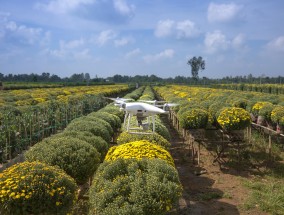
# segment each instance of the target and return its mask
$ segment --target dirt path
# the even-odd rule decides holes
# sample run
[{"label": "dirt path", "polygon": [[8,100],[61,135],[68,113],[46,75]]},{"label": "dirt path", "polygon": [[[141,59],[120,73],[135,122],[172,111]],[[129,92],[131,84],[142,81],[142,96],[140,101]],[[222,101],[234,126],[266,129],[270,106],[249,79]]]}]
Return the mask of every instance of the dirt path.
[{"label": "dirt path", "polygon": [[[167,126],[172,136],[172,145],[170,152],[174,159],[184,191],[177,207],[169,214],[174,215],[188,215],[195,214],[193,215],[214,214],[235,215],[240,214],[261,215],[267,214],[259,211],[247,211],[242,208],[249,191],[241,184],[241,178],[245,178],[250,177],[248,172],[239,172],[233,169],[220,170],[219,165],[212,165],[213,157],[206,149],[201,148],[201,161],[199,166],[192,161],[189,146],[183,143],[183,140],[172,126]],[[168,121],[166,125],[170,124]],[[168,119],[163,119],[164,121]]]}]

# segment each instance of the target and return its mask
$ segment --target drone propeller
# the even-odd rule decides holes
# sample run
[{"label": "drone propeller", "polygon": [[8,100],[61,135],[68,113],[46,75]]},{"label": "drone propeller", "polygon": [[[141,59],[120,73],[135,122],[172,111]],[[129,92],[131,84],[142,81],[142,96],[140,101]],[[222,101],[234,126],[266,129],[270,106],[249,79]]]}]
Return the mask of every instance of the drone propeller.
[{"label": "drone propeller", "polygon": [[163,101],[151,100],[137,100],[140,102],[144,102],[148,103],[153,104],[165,103],[167,101]]},{"label": "drone propeller", "polygon": [[105,97],[108,99],[112,100],[117,104],[125,103],[125,102],[129,101],[133,101],[133,99],[119,98],[120,97],[114,98]]}]

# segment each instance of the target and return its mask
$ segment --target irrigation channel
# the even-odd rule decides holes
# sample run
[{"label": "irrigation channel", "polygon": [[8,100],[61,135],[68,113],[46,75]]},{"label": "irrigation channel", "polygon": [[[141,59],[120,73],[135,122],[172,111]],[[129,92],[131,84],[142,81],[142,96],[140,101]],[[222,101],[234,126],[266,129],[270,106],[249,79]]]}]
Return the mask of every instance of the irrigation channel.
[{"label": "irrigation channel", "polygon": [[183,193],[176,207],[168,215],[180,215],[223,214],[237,215],[240,214],[250,214],[255,215],[268,214],[257,210],[253,210],[247,211],[241,208],[248,196],[248,189],[241,185],[241,178],[249,178],[249,171],[243,170],[237,170],[233,168],[222,168],[213,160],[215,159],[214,154],[201,146],[200,149],[200,155],[202,159],[197,164],[197,159],[193,159],[191,146],[183,138],[181,133],[177,131],[172,124],[171,120],[166,115],[161,117],[163,124],[167,126],[172,138],[170,152],[175,162],[176,167],[178,171],[180,180],[183,186]]}]

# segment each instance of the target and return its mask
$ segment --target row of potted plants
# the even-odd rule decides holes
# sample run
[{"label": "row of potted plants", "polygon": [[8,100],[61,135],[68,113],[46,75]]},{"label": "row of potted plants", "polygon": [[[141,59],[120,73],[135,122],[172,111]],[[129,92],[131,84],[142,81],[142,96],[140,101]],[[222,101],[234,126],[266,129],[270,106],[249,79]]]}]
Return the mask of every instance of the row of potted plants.
[{"label": "row of potted plants", "polygon": [[223,128],[225,130],[234,130],[243,129],[249,125],[251,121],[256,120],[260,113],[264,112],[267,117],[275,126],[276,131],[276,124],[281,128],[284,115],[283,110],[284,97],[279,95],[278,96],[258,93],[242,92],[242,93],[230,90],[223,90],[182,86],[167,86],[163,87],[159,87],[155,88],[159,94],[167,100],[182,104],[175,109],[180,120],[181,126],[185,128],[207,128],[211,126]]},{"label": "row of potted plants", "polygon": [[[65,88],[69,90],[62,99],[57,99],[57,92],[51,91],[57,89],[40,89],[40,92],[43,97],[47,94],[49,95],[50,99],[36,105],[32,105],[18,106],[19,107],[3,105],[0,109],[0,163],[3,163],[13,158],[35,143],[40,141],[44,138],[49,136],[66,127],[66,125],[74,119],[99,109],[106,105],[106,101],[102,96],[116,96],[131,90],[125,85],[117,85],[116,88],[109,86],[98,86],[94,89],[91,87],[89,88],[90,92],[85,90],[83,95],[80,91],[82,87]],[[5,91],[4,94],[16,94],[12,90],[11,92]],[[64,93],[64,88],[60,88],[60,93]],[[25,92],[25,94],[31,94],[31,92]]]},{"label": "row of potted plants", "polygon": [[[167,150],[170,144],[164,137],[157,133],[149,134],[133,134],[126,132],[122,132],[117,140],[117,146],[114,146],[109,149],[104,161],[100,166],[94,177],[92,185],[90,189],[90,214],[151,214],[155,215],[162,214],[166,214],[175,204],[181,195],[182,189],[176,169],[175,170],[173,159]],[[155,98],[150,96],[152,90],[147,87],[140,99],[147,99],[152,100]]]}]

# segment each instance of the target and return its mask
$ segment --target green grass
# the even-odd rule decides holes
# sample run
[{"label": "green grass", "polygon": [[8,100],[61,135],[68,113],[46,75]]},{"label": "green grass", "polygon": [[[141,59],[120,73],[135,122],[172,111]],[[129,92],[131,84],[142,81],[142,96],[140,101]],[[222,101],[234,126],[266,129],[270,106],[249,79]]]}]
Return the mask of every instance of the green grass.
[{"label": "green grass", "polygon": [[222,198],[223,195],[219,193],[215,192],[209,192],[207,193],[203,193],[199,195],[198,199],[202,201],[209,201],[209,200]]},{"label": "green grass", "polygon": [[272,144],[271,156],[269,157],[267,152],[268,142],[263,136],[255,133],[252,137],[252,146],[248,150],[246,154],[248,155],[246,162],[250,164],[250,166],[258,169],[259,173],[253,175],[259,175],[252,179],[244,179],[242,184],[246,187],[251,191],[249,196],[244,205],[244,210],[257,209],[268,213],[277,215],[284,214],[284,154],[283,145],[279,144],[273,143]]},{"label": "green grass", "polygon": [[245,209],[250,210],[248,209],[258,208],[263,211],[273,214],[284,214],[284,181],[282,180],[277,180],[274,178],[269,176],[264,179],[257,179],[249,181],[248,180],[244,182],[244,185],[250,189],[252,191],[250,196],[244,205]]}]

